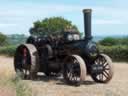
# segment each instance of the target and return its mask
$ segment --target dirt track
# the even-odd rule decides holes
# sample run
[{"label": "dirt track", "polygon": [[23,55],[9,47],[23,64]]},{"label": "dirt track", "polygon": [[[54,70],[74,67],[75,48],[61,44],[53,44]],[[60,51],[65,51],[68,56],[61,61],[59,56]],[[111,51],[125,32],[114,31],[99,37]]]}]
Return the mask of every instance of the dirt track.
[{"label": "dirt track", "polygon": [[[40,80],[34,81],[25,81],[29,83],[32,88],[32,90],[33,96],[128,96],[128,64],[124,63],[113,63],[114,67],[114,76],[111,82],[107,84],[98,84],[94,82],[93,81],[89,76],[88,76],[86,81],[79,87],[70,86],[63,83],[61,79],[56,78],[52,78],[40,77]],[[13,67],[13,59],[8,57],[0,56],[0,74],[1,78],[4,74],[4,76],[14,76],[15,74]],[[8,96],[10,96],[9,94]]]}]

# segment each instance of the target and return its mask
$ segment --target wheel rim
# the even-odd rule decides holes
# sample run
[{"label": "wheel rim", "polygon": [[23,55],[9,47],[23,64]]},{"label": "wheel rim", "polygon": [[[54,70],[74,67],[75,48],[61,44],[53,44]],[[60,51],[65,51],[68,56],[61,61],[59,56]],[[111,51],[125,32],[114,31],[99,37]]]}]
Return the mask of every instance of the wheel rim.
[{"label": "wheel rim", "polygon": [[25,46],[21,46],[17,51],[16,53],[15,60],[15,66],[16,72],[17,72],[19,76],[20,74],[22,78],[28,79],[30,74],[31,61],[30,60],[30,54],[28,50]]},{"label": "wheel rim", "polygon": [[70,63],[68,65],[67,63],[66,69],[67,67],[66,75],[67,73],[67,77],[71,83],[76,83],[80,81],[80,67],[78,61],[74,58],[72,58]]},{"label": "wheel rim", "polygon": [[104,55],[100,55],[95,61],[94,63],[97,67],[98,70],[98,66],[100,68],[100,72],[98,72],[98,71],[92,74],[93,79],[97,82],[104,83],[106,83],[110,81],[112,77],[113,73],[112,75],[113,71],[112,73],[112,67],[111,63],[112,63],[110,58],[108,56]]},{"label": "wheel rim", "polygon": [[22,60],[23,68],[23,73],[25,77],[25,78],[29,76],[30,74],[30,70],[31,64],[30,63],[30,59],[29,50],[28,52],[27,48],[23,48],[22,51],[23,49],[23,56]]},{"label": "wheel rim", "polygon": [[83,61],[81,57],[80,59],[80,57],[76,55],[71,55],[73,56],[69,56],[65,61],[64,68],[64,77],[68,84],[75,85],[80,85],[81,81],[83,81],[85,79],[86,73],[86,69],[84,61]]},{"label": "wheel rim", "polygon": [[25,76],[27,76],[27,79],[35,79],[38,71],[39,71],[39,57],[38,52],[35,46],[31,44],[23,44],[17,47],[14,59],[14,65],[16,73],[21,77],[21,78],[26,79]]}]

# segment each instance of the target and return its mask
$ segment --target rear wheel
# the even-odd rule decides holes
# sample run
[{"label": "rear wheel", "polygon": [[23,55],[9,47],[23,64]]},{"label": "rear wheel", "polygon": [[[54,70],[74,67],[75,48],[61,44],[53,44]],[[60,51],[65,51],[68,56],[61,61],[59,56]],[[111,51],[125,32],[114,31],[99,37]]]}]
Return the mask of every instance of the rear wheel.
[{"label": "rear wheel", "polygon": [[113,75],[113,69],[112,62],[109,56],[108,56],[104,54],[100,54],[94,62],[94,64],[92,66],[92,72],[91,76],[94,81],[101,83],[107,83],[112,79]]},{"label": "rear wheel", "polygon": [[53,56],[53,51],[51,45],[47,44],[44,46],[43,47],[41,50],[41,55],[40,62],[43,66],[41,67],[44,69],[42,69],[46,76],[51,76],[51,71],[49,69],[49,58],[50,60]]},{"label": "rear wheel", "polygon": [[36,48],[31,44],[25,44],[21,45],[17,48],[14,59],[14,65],[16,73],[18,76],[24,79],[33,79],[35,75],[38,70],[38,66],[36,65],[38,65],[37,60],[38,56]]},{"label": "rear wheel", "polygon": [[75,85],[79,86],[81,83],[81,82],[85,80],[86,74],[86,66],[83,59],[79,56],[77,55],[74,55],[67,57],[64,63],[64,71],[63,76],[64,74],[64,78],[68,84]]}]

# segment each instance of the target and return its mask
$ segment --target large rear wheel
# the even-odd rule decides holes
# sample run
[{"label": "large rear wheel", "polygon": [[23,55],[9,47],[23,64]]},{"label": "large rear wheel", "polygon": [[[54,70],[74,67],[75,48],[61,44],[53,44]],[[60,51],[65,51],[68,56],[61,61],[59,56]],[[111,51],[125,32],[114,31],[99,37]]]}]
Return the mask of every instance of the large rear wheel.
[{"label": "large rear wheel", "polygon": [[19,46],[16,50],[15,56],[14,59],[14,65],[16,73],[18,76],[24,79],[33,79],[36,74],[38,70],[38,56],[36,48],[35,49],[34,45],[30,44],[23,44]]}]

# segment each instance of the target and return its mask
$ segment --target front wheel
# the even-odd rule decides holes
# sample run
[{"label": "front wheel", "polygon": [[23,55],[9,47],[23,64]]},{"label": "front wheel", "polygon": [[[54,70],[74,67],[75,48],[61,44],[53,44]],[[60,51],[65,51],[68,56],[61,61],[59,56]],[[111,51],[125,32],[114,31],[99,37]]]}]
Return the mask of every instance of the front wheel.
[{"label": "front wheel", "polygon": [[104,54],[100,54],[96,59],[94,62],[93,66],[92,64],[92,69],[91,76],[94,81],[101,83],[107,83],[112,79],[113,75],[113,70],[112,61],[110,57]]}]

